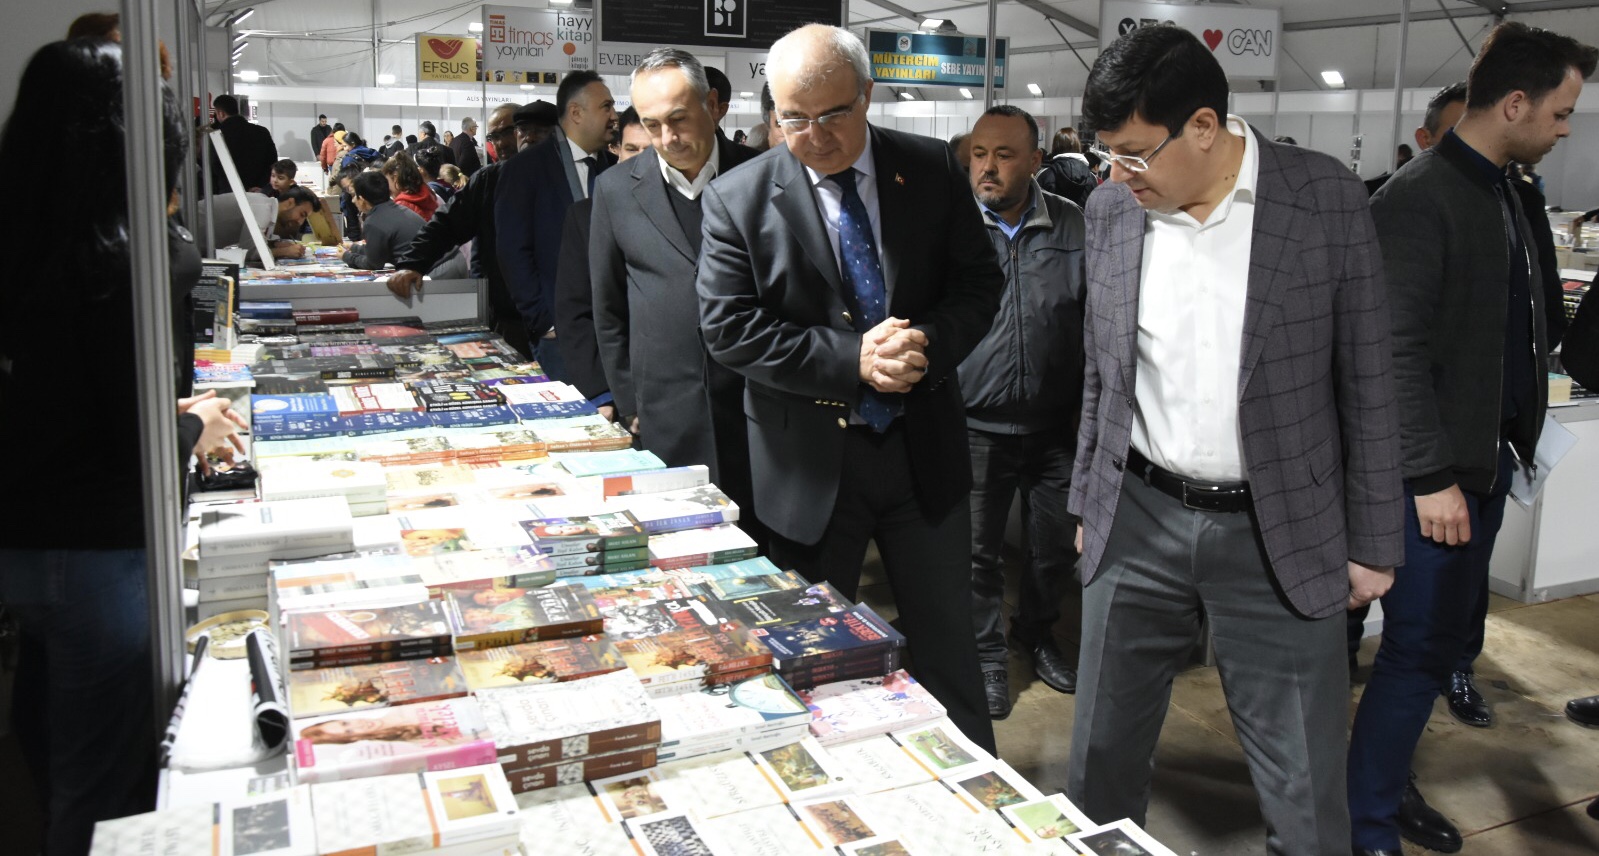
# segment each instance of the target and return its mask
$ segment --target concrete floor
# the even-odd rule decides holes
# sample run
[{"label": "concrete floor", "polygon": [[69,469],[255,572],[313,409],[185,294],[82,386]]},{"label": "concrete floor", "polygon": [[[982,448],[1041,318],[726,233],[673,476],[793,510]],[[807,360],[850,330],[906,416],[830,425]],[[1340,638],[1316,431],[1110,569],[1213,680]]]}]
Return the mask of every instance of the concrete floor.
[{"label": "concrete floor", "polygon": [[[1485,651],[1477,664],[1479,687],[1494,708],[1497,722],[1491,729],[1471,729],[1452,720],[1440,699],[1414,762],[1421,788],[1431,804],[1454,820],[1466,836],[1465,854],[1559,856],[1599,853],[1599,825],[1583,809],[1599,792],[1599,731],[1588,731],[1566,720],[1561,711],[1567,699],[1599,692],[1599,594],[1532,606],[1494,596],[1488,621]],[[1214,668],[1194,666],[1178,677],[1158,752],[1148,830],[1176,853],[1209,856],[1262,853],[1264,833],[1254,794]],[[1011,673],[1015,712],[995,727],[1002,757],[1045,792],[1064,791],[1074,700],[1035,681],[1025,660],[1013,659]],[[13,734],[0,736],[0,854],[36,854],[38,843],[32,834],[37,815]],[[892,620],[897,614],[879,563],[870,561],[863,579],[861,598]],[[1068,593],[1059,630],[1063,650],[1075,656],[1079,605],[1074,591]],[[1378,640],[1366,639],[1351,696],[1352,711]],[[1427,852],[1407,846],[1407,855]]]},{"label": "concrete floor", "polygon": [[[1599,853],[1599,824],[1584,813],[1587,803],[1599,795],[1599,732],[1581,728],[1563,717],[1563,706],[1569,698],[1599,693],[1599,595],[1533,605],[1493,596],[1484,652],[1476,664],[1479,688],[1495,710],[1496,722],[1489,730],[1462,726],[1450,716],[1440,698],[1413,763],[1423,795],[1463,830],[1466,854],[1530,854],[1552,856]],[[1247,769],[1229,717],[1216,669],[1195,665],[1179,675],[1159,746],[1147,830],[1176,853],[1202,856],[1263,853],[1265,832]],[[1036,681],[1026,660],[1013,656],[1010,671],[1015,710],[995,727],[1001,756],[1047,794],[1065,790],[1074,700]],[[860,598],[891,617],[896,613],[879,567],[869,564]],[[1059,634],[1063,651],[1075,656],[1080,599],[1073,590],[1067,594]],[[1351,695],[1351,716],[1379,639],[1366,639]],[[1430,852],[1406,844],[1407,855]]]}]

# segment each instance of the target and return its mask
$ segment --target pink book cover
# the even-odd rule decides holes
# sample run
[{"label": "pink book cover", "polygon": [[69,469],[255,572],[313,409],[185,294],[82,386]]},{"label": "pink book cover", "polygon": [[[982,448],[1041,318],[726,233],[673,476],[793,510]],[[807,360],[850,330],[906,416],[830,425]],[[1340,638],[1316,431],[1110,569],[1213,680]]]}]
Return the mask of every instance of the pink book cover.
[{"label": "pink book cover", "polygon": [[443,770],[493,763],[497,760],[494,740],[487,728],[476,699],[458,698],[437,702],[344,713],[295,721],[294,726],[294,751],[299,782],[311,783],[393,774]]}]

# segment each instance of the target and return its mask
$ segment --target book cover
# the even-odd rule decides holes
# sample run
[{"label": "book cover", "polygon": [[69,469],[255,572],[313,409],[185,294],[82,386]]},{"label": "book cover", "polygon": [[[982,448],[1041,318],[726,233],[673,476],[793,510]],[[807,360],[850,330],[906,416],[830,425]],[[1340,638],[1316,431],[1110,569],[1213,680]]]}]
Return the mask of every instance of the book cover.
[{"label": "book cover", "polygon": [[669,807],[681,807],[692,810],[701,818],[713,818],[781,804],[784,800],[783,794],[768,778],[748,753],[735,751],[720,753],[686,761],[666,763],[658,768],[657,782],[653,789]]},{"label": "book cover", "polygon": [[518,589],[505,589],[489,584],[471,591],[454,588],[446,592],[444,601],[457,651],[467,651],[542,640],[585,636],[603,632],[603,621],[591,595],[582,587],[555,585],[527,590],[518,596],[508,597]]},{"label": "book cover", "polygon": [[794,804],[793,808],[807,827],[826,845],[836,846],[871,838],[890,833],[894,830],[874,816],[861,800],[853,797],[840,796],[831,798],[811,800]]},{"label": "book cover", "polygon": [[804,577],[793,571],[787,571],[780,574],[766,574],[744,577],[731,577],[723,579],[714,579],[692,585],[692,592],[717,600],[730,600],[783,591],[808,588],[811,584]]},{"label": "book cover", "polygon": [[[623,427],[607,420],[597,414],[579,416],[540,418],[524,424],[540,438],[552,452],[560,451],[565,452],[622,450],[630,449],[634,436]],[[638,466],[630,466],[626,469],[642,469]]]},{"label": "book cover", "polygon": [[475,383],[445,380],[424,380],[412,382],[412,389],[430,413],[439,411],[498,406],[503,402],[498,392]]},{"label": "book cover", "polygon": [[1123,819],[1112,823],[1065,836],[1065,841],[1081,853],[1098,854],[1127,854],[1131,856],[1177,856],[1174,852],[1161,844],[1129,819]]},{"label": "book cover", "polygon": [[[474,373],[473,379],[486,386],[502,386],[545,383],[549,382],[549,378],[541,374],[523,374],[509,373],[513,370],[506,369],[504,370],[491,370]],[[477,375],[493,375],[486,377],[477,377]]]},{"label": "book cover", "polygon": [[842,794],[849,788],[825,749],[813,740],[807,737],[794,743],[752,754],[763,771],[789,802]]},{"label": "book cover", "polygon": [[296,718],[322,716],[348,711],[372,709],[465,696],[470,688],[453,656],[361,665],[339,668],[292,671],[286,676],[291,714]]},{"label": "book cover", "polygon": [[857,605],[844,612],[767,628],[756,628],[752,632],[772,650],[780,665],[786,661],[813,662],[837,658],[878,647],[904,647],[905,638],[866,605]]},{"label": "book cover", "polygon": [[615,641],[657,636],[670,631],[682,629],[702,629],[722,623],[723,619],[709,602],[696,598],[642,603],[617,603],[603,610],[604,632]]},{"label": "book cover", "polygon": [[359,313],[354,307],[342,307],[340,308],[312,309],[302,309],[292,310],[291,316],[297,325],[333,324],[353,323],[359,319]]},{"label": "book cover", "polygon": [[724,609],[731,617],[750,627],[770,627],[837,615],[848,610],[853,605],[830,584],[823,582],[802,588],[781,590],[774,592],[733,598],[721,601]]},{"label": "book cover", "polygon": [[638,773],[654,767],[658,763],[657,746],[646,745],[610,752],[606,752],[549,764],[507,767],[506,775],[514,792],[521,794],[544,789],[579,784],[585,781]]},{"label": "book cover", "polygon": [[419,410],[421,406],[408,388],[402,383],[367,383],[333,387],[331,393],[339,409],[339,417],[347,417],[370,413],[407,412]]},{"label": "book cover", "polygon": [[554,554],[565,554],[604,551],[646,547],[651,539],[638,523],[626,510],[602,514],[568,517],[552,517],[522,521],[522,525],[537,548],[543,552]]},{"label": "book cover", "polygon": [[431,650],[449,646],[450,629],[443,604],[438,601],[428,601],[391,607],[295,612],[288,615],[287,624],[289,656],[291,661],[330,659],[378,651]]},{"label": "book cover", "polygon": [[1029,841],[1044,841],[1060,839],[1067,835],[1094,828],[1095,824],[1063,795],[1057,794],[1046,797],[1000,807],[1001,814]]},{"label": "book cover", "polygon": [[678,682],[700,682],[710,675],[769,666],[771,662],[771,652],[742,628],[729,624],[720,624],[709,628],[673,631],[653,637],[618,641],[616,646],[627,665],[644,686]]},{"label": "book cover", "polygon": [[432,425],[427,414],[413,410],[389,412],[366,412],[340,417],[335,424],[342,433],[356,437],[428,428]]},{"label": "book cover", "polygon": [[217,807],[213,804],[200,804],[145,813],[117,819],[99,821],[95,826],[90,856],[144,856],[150,854],[208,855],[213,853],[214,836],[218,834],[216,819]]},{"label": "book cover", "polygon": [[[860,801],[894,830],[901,839],[920,849],[911,852],[942,853],[984,852],[964,850],[959,839],[959,828],[981,811],[975,804],[957,795],[941,782],[931,782],[861,796]],[[1016,832],[1010,831],[1011,841],[1017,841]]]},{"label": "book cover", "polygon": [[945,777],[945,782],[966,795],[986,810],[997,810],[1003,807],[1017,805],[1032,800],[1042,799],[1044,795],[1003,761],[997,759],[988,768],[964,772],[957,776]]},{"label": "book cover", "polygon": [[243,318],[262,319],[275,319],[292,320],[294,311],[291,301],[239,301],[236,312]]},{"label": "book cover", "polygon": [[651,565],[662,568],[677,568],[737,561],[754,557],[758,549],[754,540],[735,525],[725,524],[707,528],[683,530],[650,536]]},{"label": "book cover", "polygon": [[666,492],[709,485],[708,468],[704,464],[655,470],[650,470],[584,477],[599,481],[601,494],[607,498]]},{"label": "book cover", "polygon": [[[518,425],[518,414],[508,407],[488,405],[468,409],[450,410],[433,410],[427,413],[427,418],[432,425],[439,428],[447,429],[511,425]],[[526,443],[536,443],[537,438],[529,434]]]},{"label": "book cover", "polygon": [[270,501],[341,496],[349,500],[386,503],[386,481],[382,466],[372,462],[353,461],[317,461],[288,457],[264,459],[258,462],[261,498]]},{"label": "book cover", "polygon": [[629,511],[646,531],[652,535],[736,522],[739,518],[739,507],[713,484],[662,492],[630,496],[611,500]]},{"label": "book cover", "polygon": [[892,738],[911,753],[941,779],[948,779],[969,771],[983,769],[995,760],[987,752],[965,737],[951,721],[944,719],[892,733]]},{"label": "book cover", "polygon": [[315,415],[276,415],[258,420],[252,420],[252,436],[255,441],[294,441],[320,439],[341,435],[341,427],[337,416],[329,414]]},{"label": "book cover", "polygon": [[281,791],[236,801],[220,802],[217,807],[219,850],[234,856],[313,856],[318,853],[309,787],[302,785]]},{"label": "book cover", "polygon": [[[666,470],[665,463],[651,451],[625,448],[618,450],[583,454],[567,453],[552,455],[552,460],[560,463],[565,470],[575,477],[596,477],[626,473],[633,476],[643,473]],[[547,430],[553,426],[547,421],[537,427]]]},{"label": "book cover", "polygon": [[642,688],[629,672],[620,671],[573,681],[486,690],[478,694],[486,722],[500,749],[500,762],[508,768],[550,764],[591,755],[659,744],[661,737],[660,715]]},{"label": "book cover", "polygon": [[326,548],[323,552],[338,552],[353,549],[351,516],[348,505],[343,499],[331,497],[224,506],[201,513],[199,533],[199,554],[202,559],[251,554],[266,555],[289,548],[317,549]]},{"label": "book cover", "polygon": [[591,635],[578,638],[539,641],[463,652],[457,655],[467,685],[475,692],[500,688],[578,680],[627,669],[616,647],[602,636]]},{"label": "book cover", "polygon": [[813,688],[823,684],[879,677],[899,670],[902,665],[903,648],[887,647],[870,652],[810,663],[792,661],[776,661],[773,668],[796,690]]},{"label": "book cover", "polygon": [[500,767],[488,764],[432,772],[401,774],[315,784],[311,788],[318,847],[326,854],[428,852],[440,847],[441,852],[455,852],[451,848],[470,847],[474,853],[500,853],[504,845],[515,851],[521,811]]},{"label": "book cover", "polygon": [[263,394],[259,393],[252,396],[252,425],[262,420],[295,415],[338,415],[338,407],[332,395],[324,392],[316,392],[278,395],[274,394]]},{"label": "book cover", "polygon": [[856,793],[867,794],[909,787],[931,781],[936,777],[925,765],[886,734],[827,745],[840,771]]},{"label": "book cover", "polygon": [[548,585],[555,581],[555,570],[548,557],[525,545],[518,547],[505,547],[439,554],[411,559],[412,568],[428,588],[430,596],[442,599],[447,591],[462,591],[472,596],[476,605],[495,605]]},{"label": "book cover", "polygon": [[752,734],[803,729],[809,721],[809,711],[780,677],[767,673],[733,684],[708,687],[698,691],[656,699],[655,704],[661,718],[663,744],[686,744],[716,740],[731,734]]},{"label": "book cover", "polygon": [[744,856],[792,856],[798,854],[818,852],[823,843],[800,819],[791,806],[776,805],[702,820],[700,828],[716,852]]},{"label": "book cover", "polygon": [[477,701],[469,697],[372,710],[349,712],[294,721],[294,757],[299,782],[313,784],[334,780],[400,773],[451,769],[494,763],[497,758],[493,736],[486,726]]},{"label": "book cover", "polygon": [[624,582],[618,585],[600,588],[587,587],[604,616],[608,610],[624,606],[635,606],[656,601],[681,599],[693,597],[690,587],[677,580],[658,576],[653,579],[641,578]]},{"label": "book cover", "polygon": [[573,784],[529,791],[516,795],[523,823],[525,853],[542,855],[549,842],[560,842],[576,856],[639,856],[620,825],[609,822],[585,784]]},{"label": "book cover", "polygon": [[660,573],[680,579],[689,584],[744,577],[779,574],[784,572],[763,555],[752,558],[730,562],[695,565],[684,568],[660,569]]},{"label": "book cover", "polygon": [[811,730],[820,743],[827,745],[900,730],[945,717],[946,709],[907,672],[901,670],[886,675],[832,683],[796,691],[812,712]]},{"label": "book cover", "polygon": [[677,813],[629,819],[622,824],[643,856],[719,856],[704,839],[700,830],[687,814]]}]

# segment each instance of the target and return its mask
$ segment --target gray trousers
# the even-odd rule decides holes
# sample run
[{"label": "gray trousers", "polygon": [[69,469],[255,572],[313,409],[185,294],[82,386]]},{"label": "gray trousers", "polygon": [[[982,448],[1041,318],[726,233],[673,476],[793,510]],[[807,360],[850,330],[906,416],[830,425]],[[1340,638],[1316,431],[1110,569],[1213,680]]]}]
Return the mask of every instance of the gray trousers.
[{"label": "gray trousers", "polygon": [[1124,480],[1117,512],[1098,573],[1084,588],[1082,643],[1068,795],[1091,818],[1103,824],[1126,816],[1143,825],[1149,799],[1154,752],[1170,700],[1172,681],[1196,644],[1202,617],[1209,619],[1217,665],[1234,725],[1248,763],[1266,825],[1268,853],[1298,856],[1351,853],[1345,778],[1348,678],[1342,615],[1310,621],[1294,613],[1272,579],[1251,515],[1193,511],[1129,473]]}]

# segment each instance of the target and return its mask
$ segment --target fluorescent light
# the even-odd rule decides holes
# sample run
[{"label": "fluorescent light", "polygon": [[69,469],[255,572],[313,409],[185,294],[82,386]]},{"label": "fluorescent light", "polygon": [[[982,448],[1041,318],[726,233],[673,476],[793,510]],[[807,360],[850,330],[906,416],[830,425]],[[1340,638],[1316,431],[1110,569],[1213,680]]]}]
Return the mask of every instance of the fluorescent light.
[{"label": "fluorescent light", "polygon": [[527,84],[522,84],[519,88],[524,91],[536,91],[536,86]]},{"label": "fluorescent light", "polygon": [[1037,83],[1028,83],[1027,88],[1031,94],[1037,97],[1042,97],[1043,91]]},{"label": "fluorescent light", "polygon": [[1329,70],[1321,72],[1321,77],[1326,84],[1333,87],[1342,87],[1345,81],[1341,73],[1335,70]]},{"label": "fluorescent light", "polygon": [[550,6],[573,6],[573,0],[548,0]]},{"label": "fluorescent light", "polygon": [[916,100],[916,96],[907,91],[899,91],[899,97],[905,100]]},{"label": "fluorescent light", "polygon": [[739,97],[744,99],[753,98],[755,95],[755,93],[750,91],[742,91],[739,93]]},{"label": "fluorescent light", "polygon": [[255,70],[241,70],[236,74],[243,82],[250,83],[257,82],[260,78],[260,73]]},{"label": "fluorescent light", "polygon": [[244,50],[248,46],[249,42],[248,41],[244,41],[239,43],[234,46],[234,53],[236,54]]},{"label": "fluorescent light", "polygon": [[970,99],[974,97],[970,89],[964,87],[959,89],[960,94],[965,98]]},{"label": "fluorescent light", "polygon": [[235,42],[239,42],[247,38],[250,33],[248,32],[241,32],[234,36],[233,41]]},{"label": "fluorescent light", "polygon": [[937,19],[930,18],[922,20],[921,24],[921,28],[931,30],[936,30],[943,24],[945,19]]},{"label": "fluorescent light", "polygon": [[379,86],[384,86],[393,85],[396,81],[397,77],[393,74],[385,73],[377,75],[376,80]]},{"label": "fluorescent light", "polygon": [[482,32],[483,26],[480,21],[469,22],[468,26],[469,32],[478,33]]},{"label": "fluorescent light", "polygon": [[252,15],[255,11],[253,7],[250,7],[225,19],[222,25],[223,29],[234,27]]}]

